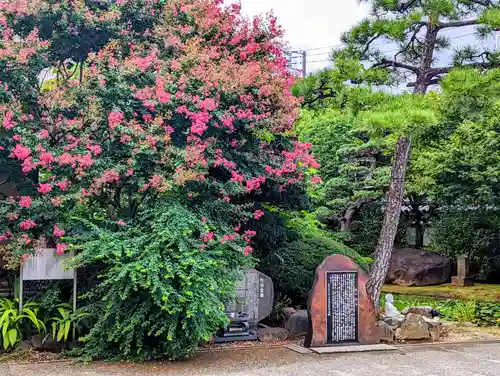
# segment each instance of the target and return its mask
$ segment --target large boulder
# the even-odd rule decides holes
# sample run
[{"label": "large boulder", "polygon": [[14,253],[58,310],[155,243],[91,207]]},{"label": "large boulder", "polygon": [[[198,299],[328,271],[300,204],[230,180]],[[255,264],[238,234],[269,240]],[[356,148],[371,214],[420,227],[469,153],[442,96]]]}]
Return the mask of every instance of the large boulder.
[{"label": "large boulder", "polygon": [[432,314],[433,308],[429,306],[416,306],[414,307],[409,307],[405,308],[402,312],[405,316],[406,314],[411,313],[423,316],[432,320],[433,316]]},{"label": "large boulder", "polygon": [[396,329],[404,322],[405,318],[405,316],[403,315],[394,316],[390,317],[381,315],[381,321],[385,323],[395,330]]},{"label": "large boulder", "polygon": [[309,330],[309,321],[308,314],[307,310],[297,310],[294,314],[290,316],[285,325],[285,328],[289,331],[291,336],[295,338],[299,338],[305,336]]},{"label": "large boulder", "polygon": [[427,339],[431,337],[431,334],[429,330],[429,324],[425,321],[424,317],[416,314],[409,313],[406,317],[405,321],[401,325],[396,331],[396,339],[401,340],[412,340]]},{"label": "large boulder", "polygon": [[421,286],[441,284],[447,282],[451,275],[452,265],[450,259],[433,252],[416,249],[394,249],[392,255],[390,268],[386,280],[387,283],[403,286]]},{"label": "large boulder", "polygon": [[280,341],[284,341],[288,339],[289,334],[288,330],[281,328],[273,328],[267,327],[265,328],[259,328],[257,331],[258,335],[258,339],[262,342]]}]

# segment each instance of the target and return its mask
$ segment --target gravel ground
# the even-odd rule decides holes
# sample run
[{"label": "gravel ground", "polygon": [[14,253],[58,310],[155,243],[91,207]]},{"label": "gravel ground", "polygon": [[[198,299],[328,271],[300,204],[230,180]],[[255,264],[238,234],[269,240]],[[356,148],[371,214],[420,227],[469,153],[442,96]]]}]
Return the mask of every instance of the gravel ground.
[{"label": "gravel ground", "polygon": [[483,344],[481,345],[452,345],[423,348],[405,348],[398,351],[382,353],[364,353],[336,355],[301,355],[285,348],[244,350],[201,354],[195,359],[180,363],[152,363],[136,365],[94,363],[90,365],[73,365],[68,363],[0,366],[0,376],[171,376],[319,376],[491,376],[500,376],[500,344]]}]

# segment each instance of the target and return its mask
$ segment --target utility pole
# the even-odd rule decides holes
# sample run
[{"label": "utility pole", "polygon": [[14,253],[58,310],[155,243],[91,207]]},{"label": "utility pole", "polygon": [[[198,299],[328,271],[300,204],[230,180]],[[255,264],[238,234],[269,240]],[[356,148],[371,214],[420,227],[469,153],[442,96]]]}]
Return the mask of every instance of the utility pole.
[{"label": "utility pole", "polygon": [[305,78],[307,74],[307,53],[304,49],[302,52],[302,66],[303,78]]},{"label": "utility pole", "polygon": [[[289,64],[289,68],[292,70],[300,72],[301,76],[305,78],[307,74],[307,52],[304,50],[298,50],[294,51],[290,52]],[[301,59],[300,63],[301,65],[301,69],[298,69],[293,67],[293,63],[295,58],[297,58]]]}]

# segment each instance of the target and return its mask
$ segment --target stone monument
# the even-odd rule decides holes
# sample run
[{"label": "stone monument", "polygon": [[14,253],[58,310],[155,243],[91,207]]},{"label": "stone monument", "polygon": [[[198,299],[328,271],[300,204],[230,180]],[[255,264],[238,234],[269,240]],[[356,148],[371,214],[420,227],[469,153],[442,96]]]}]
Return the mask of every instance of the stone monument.
[{"label": "stone monument", "polygon": [[369,277],[350,259],[342,255],[328,256],[317,269],[314,283],[308,300],[309,330],[304,343],[305,347],[315,347],[339,344],[374,344],[379,342],[379,332],[377,326],[377,316],[372,302],[366,291],[366,283]]},{"label": "stone monument", "polygon": [[470,286],[474,285],[473,278],[470,274],[470,262],[467,256],[464,255],[457,258],[457,276],[452,276],[452,285],[460,287]]},{"label": "stone monument", "polygon": [[236,299],[226,303],[226,312],[230,321],[226,328],[219,333],[219,335],[214,338],[214,342],[223,342],[245,340],[243,341],[257,340],[257,324],[271,313],[274,299],[274,287],[271,278],[264,274],[254,269],[247,269],[242,280],[236,285]]}]

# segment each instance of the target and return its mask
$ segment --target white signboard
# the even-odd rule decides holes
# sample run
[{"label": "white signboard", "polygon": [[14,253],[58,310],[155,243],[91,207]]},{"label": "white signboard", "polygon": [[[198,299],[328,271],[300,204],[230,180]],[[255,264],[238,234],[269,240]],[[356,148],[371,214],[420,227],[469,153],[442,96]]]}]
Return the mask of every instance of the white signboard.
[{"label": "white signboard", "polygon": [[70,252],[60,256],[57,254],[55,249],[41,249],[36,252],[36,254],[31,256],[22,266],[22,280],[28,281],[31,280],[68,280],[76,278],[74,269],[68,269],[69,262],[73,256],[72,252]]}]

